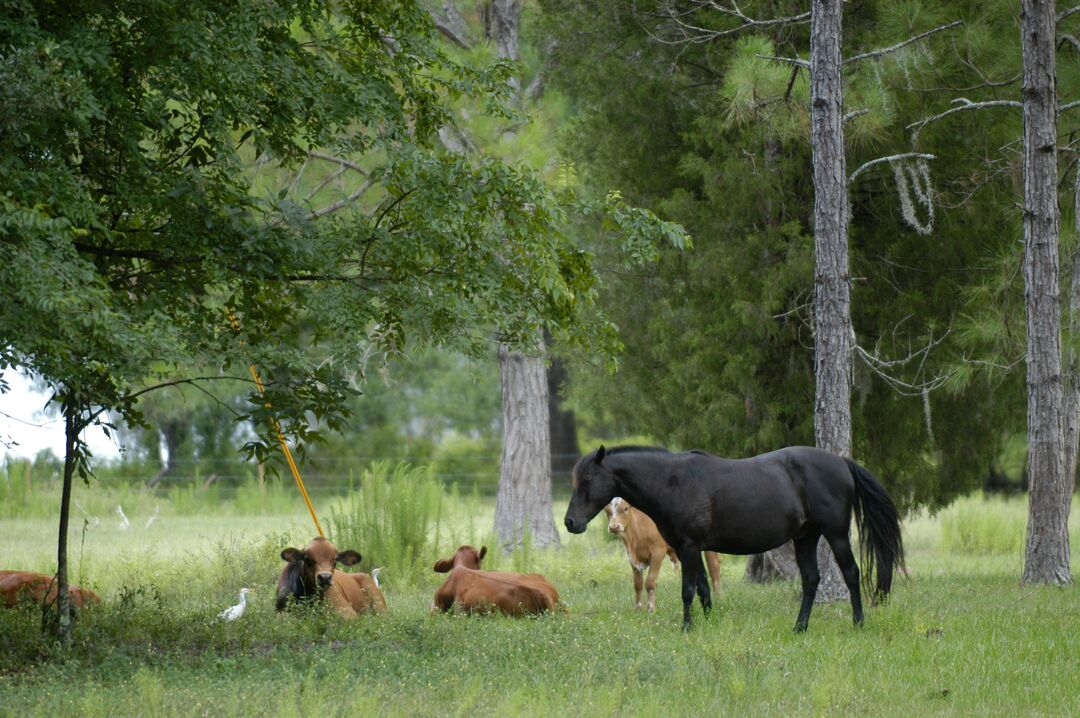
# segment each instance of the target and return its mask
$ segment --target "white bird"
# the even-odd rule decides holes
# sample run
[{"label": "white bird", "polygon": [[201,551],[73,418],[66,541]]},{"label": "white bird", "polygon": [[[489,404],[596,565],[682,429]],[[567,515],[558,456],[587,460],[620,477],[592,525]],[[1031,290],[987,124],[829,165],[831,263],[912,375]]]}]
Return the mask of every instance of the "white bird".
[{"label": "white bird", "polygon": [[377,588],[381,588],[379,581],[378,576],[382,569],[382,567],[378,567],[373,569],[371,573],[372,578],[374,581]]},{"label": "white bird", "polygon": [[156,505],[154,513],[148,519],[144,527],[144,528],[148,528],[155,522],[158,517],[160,510],[160,504]]},{"label": "white bird", "polygon": [[123,531],[130,529],[130,523],[121,506],[119,504],[116,509],[117,512],[121,518],[119,529]]},{"label": "white bird", "polygon": [[234,621],[240,618],[244,613],[246,606],[246,595],[255,589],[245,587],[240,589],[239,596],[239,603],[226,609],[219,614],[218,619],[226,621]]},{"label": "white bird", "polygon": [[74,501],[76,505],[86,518],[87,525],[90,527],[96,527],[100,524],[100,520],[95,516],[90,515],[80,503],[76,500]]}]

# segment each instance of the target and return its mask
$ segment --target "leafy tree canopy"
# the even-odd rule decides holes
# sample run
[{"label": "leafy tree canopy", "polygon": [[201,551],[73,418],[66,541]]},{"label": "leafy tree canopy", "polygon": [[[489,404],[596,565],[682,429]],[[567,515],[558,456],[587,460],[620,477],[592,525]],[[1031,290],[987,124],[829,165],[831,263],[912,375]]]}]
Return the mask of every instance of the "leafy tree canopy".
[{"label": "leafy tree canopy", "polygon": [[337,429],[365,352],[373,346],[393,352],[414,339],[481,352],[493,335],[525,346],[544,327],[593,351],[613,345],[611,326],[590,308],[595,290],[588,256],[564,239],[562,207],[532,172],[491,159],[450,155],[432,141],[447,121],[446,101],[464,95],[481,98],[490,111],[502,108],[511,66],[498,62],[475,70],[447,59],[432,41],[431,19],[418,3],[270,1],[255,4],[168,0],[61,2],[8,0],[0,20],[0,291],[8,304],[0,317],[0,366],[22,365],[54,387],[64,410],[84,424],[107,408],[137,421],[137,397],[151,386],[192,378],[179,368],[202,365],[206,377],[241,376],[251,360],[264,371],[273,412],[296,439],[308,439],[318,421]]}]

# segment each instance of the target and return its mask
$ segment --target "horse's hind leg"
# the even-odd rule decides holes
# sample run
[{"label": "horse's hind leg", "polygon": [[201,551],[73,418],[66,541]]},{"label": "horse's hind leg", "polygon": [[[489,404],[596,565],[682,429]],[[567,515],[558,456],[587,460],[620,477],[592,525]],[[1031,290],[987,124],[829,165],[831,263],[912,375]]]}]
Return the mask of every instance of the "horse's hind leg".
[{"label": "horse's hind leg", "polygon": [[863,622],[863,611],[859,584],[860,572],[852,551],[849,536],[845,533],[835,537],[827,537],[850,594],[854,623],[861,626]]},{"label": "horse's hind leg", "polygon": [[819,534],[811,533],[799,538],[794,541],[796,557],[802,580],[802,600],[800,609],[794,629],[798,633],[806,630],[809,618],[820,580],[820,575],[816,552]]},{"label": "horse's hind leg", "polygon": [[[693,602],[703,570],[700,551],[693,549],[680,552],[679,557],[683,565],[682,574],[682,593],[684,613],[683,630],[688,632],[692,623],[691,615]],[[709,608],[711,608],[711,598],[703,599],[703,609],[705,610],[707,599]]]},{"label": "horse's hind leg", "polygon": [[700,551],[695,553],[696,557],[696,564],[695,569],[697,574],[696,585],[697,594],[700,600],[705,618],[709,616],[712,608],[711,591]]}]

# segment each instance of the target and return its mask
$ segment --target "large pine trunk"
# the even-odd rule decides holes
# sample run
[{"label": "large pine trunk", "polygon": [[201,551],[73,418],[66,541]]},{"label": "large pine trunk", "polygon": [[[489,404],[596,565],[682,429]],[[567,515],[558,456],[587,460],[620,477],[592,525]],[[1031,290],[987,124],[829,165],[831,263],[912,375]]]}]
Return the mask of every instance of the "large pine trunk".
[{"label": "large pine trunk", "polygon": [[[815,276],[815,439],[818,447],[847,457],[851,454],[850,392],[852,371],[852,338],[847,231],[848,203],[843,125],[843,95],[841,57],[842,0],[813,0],[811,10],[810,80],[811,84],[811,136],[814,192]],[[818,601],[846,600],[848,592],[828,544],[822,538],[818,548],[821,581],[818,592]]]},{"label": "large pine trunk", "polygon": [[1024,266],[1027,321],[1027,362],[1029,473],[1029,511],[1023,582],[1065,584],[1071,580],[1069,563],[1070,555],[1067,526],[1072,486],[1066,475],[1064,392],[1062,377],[1061,310],[1059,302],[1059,215],[1057,203],[1057,116],[1055,48],[1056,36],[1055,4],[1050,0],[1023,0],[1021,23],[1023,62],[1024,171]]},{"label": "large pine trunk", "polygon": [[499,346],[503,417],[503,444],[495,516],[495,531],[501,544],[507,548],[522,544],[526,530],[533,546],[559,546],[560,540],[554,521],[552,504],[546,369],[542,356],[533,356],[511,351],[504,345]]}]

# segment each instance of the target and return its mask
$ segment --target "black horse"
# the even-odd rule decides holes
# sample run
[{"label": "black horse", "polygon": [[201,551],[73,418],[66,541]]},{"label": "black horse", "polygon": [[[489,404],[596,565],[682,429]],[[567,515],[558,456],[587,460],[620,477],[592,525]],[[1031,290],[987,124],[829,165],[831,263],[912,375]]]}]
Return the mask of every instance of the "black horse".
[{"label": "black horse", "polygon": [[793,538],[802,582],[802,602],[794,630],[805,631],[820,579],[816,547],[823,535],[833,550],[850,594],[855,624],[863,624],[859,571],[849,541],[850,519],[854,509],[868,592],[876,566],[877,584],[873,597],[882,598],[890,592],[893,570],[903,566],[903,550],[897,510],[881,484],[856,462],[813,447],[789,447],[747,459],[725,459],[699,451],[673,453],[657,448],[619,447],[607,451],[603,446],[579,459],[573,470],[573,491],[564,521],[570,533],[583,533],[589,521],[615,496],[620,496],[652,517],[664,539],[675,549],[682,564],[683,628],[690,629],[692,602],[696,591],[706,616],[711,609],[710,590],[702,564],[702,550],[733,554],[754,554],[773,549]]}]

